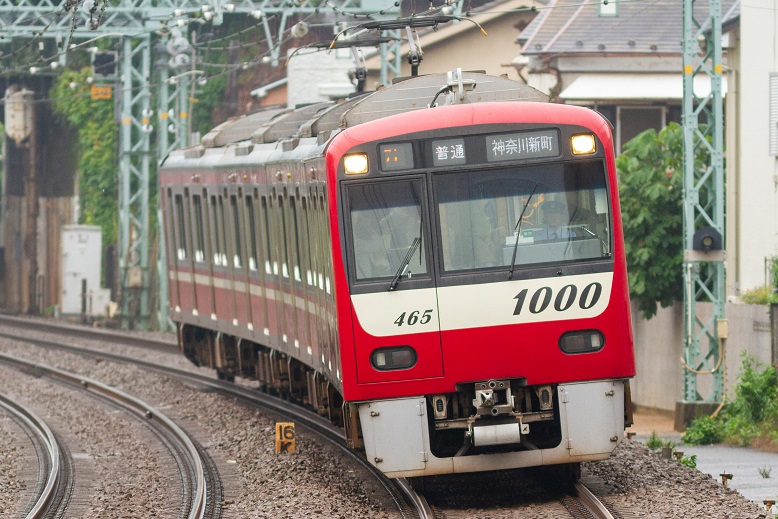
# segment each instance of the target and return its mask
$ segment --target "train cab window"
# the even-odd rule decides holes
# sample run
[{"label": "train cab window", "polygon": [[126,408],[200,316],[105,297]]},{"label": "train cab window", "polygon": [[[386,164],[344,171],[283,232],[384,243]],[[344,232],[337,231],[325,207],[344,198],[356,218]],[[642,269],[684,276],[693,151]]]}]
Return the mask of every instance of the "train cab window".
[{"label": "train cab window", "polygon": [[433,180],[438,202],[437,215],[441,229],[440,244],[444,272],[453,272],[555,262],[599,259],[610,256],[610,216],[604,169],[599,161],[539,165],[485,172],[468,172],[436,175]]},{"label": "train cab window", "polygon": [[357,281],[379,278],[392,278],[399,272],[404,276],[427,275],[427,243],[423,231],[424,223],[422,218],[423,210],[422,203],[423,195],[421,180],[410,181],[377,182],[351,185],[348,189],[351,239],[353,244],[353,260],[355,275]]}]

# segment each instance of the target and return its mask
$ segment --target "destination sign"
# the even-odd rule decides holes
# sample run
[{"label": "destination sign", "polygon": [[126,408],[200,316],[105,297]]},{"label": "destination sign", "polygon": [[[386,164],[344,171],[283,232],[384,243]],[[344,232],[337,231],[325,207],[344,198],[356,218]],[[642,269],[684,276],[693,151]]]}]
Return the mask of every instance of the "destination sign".
[{"label": "destination sign", "polygon": [[525,132],[520,133],[492,135],[486,137],[486,154],[488,162],[548,157],[559,155],[559,139],[557,131],[553,130]]},{"label": "destination sign", "polygon": [[465,145],[463,137],[454,139],[436,140],[431,142],[432,149],[433,165],[438,166],[461,165],[466,163]]}]

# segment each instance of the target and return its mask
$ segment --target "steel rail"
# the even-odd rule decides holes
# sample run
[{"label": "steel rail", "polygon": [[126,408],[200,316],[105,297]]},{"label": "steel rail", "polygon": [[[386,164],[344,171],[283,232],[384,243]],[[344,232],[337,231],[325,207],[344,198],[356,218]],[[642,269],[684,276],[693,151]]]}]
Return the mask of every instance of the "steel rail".
[{"label": "steel rail", "polygon": [[75,325],[54,321],[47,321],[43,319],[30,319],[0,314],[0,325],[33,328],[37,331],[62,334],[93,340],[102,340],[137,347],[142,347],[155,350],[172,351],[179,351],[176,342],[142,337],[117,331]]},{"label": "steel rail", "polygon": [[[80,385],[84,390],[94,393],[127,409],[147,419],[155,422],[175,438],[183,446],[192,466],[195,480],[195,490],[190,499],[188,519],[203,519],[205,513],[206,495],[205,475],[202,461],[199,453],[190,438],[182,429],[166,416],[144,402],[118,389],[110,387],[95,380],[52,367],[46,366],[5,354],[0,353],[0,361],[9,364],[41,372],[52,378],[72,384]],[[33,340],[26,339],[31,342],[38,342]]]},{"label": "steel rail", "polygon": [[62,454],[57,440],[52,431],[44,421],[30,409],[5,395],[0,394],[0,406],[12,414],[32,432],[37,437],[38,441],[44,448],[47,459],[39,459],[40,473],[46,473],[46,482],[26,516],[27,519],[38,519],[45,516],[56,495],[56,489],[61,477],[61,466]]},{"label": "steel rail", "polygon": [[597,519],[614,519],[614,517],[601,501],[581,482],[577,481],[574,487],[577,493],[577,497],[595,517]]},{"label": "steel rail", "polygon": [[[297,406],[290,406],[288,401],[228,382],[219,380],[176,368],[162,366],[146,361],[84,347],[66,345],[56,342],[37,339],[0,332],[0,337],[32,343],[48,348],[64,350],[79,355],[98,356],[103,359],[132,364],[143,368],[190,383],[197,384],[231,397],[236,397],[252,405],[261,407],[282,416],[287,416],[309,430],[326,439],[374,475],[394,501],[403,517],[406,517],[404,507],[409,503],[419,519],[429,519],[435,516],[423,497],[419,496],[405,479],[395,480],[388,478],[362,456],[346,447],[344,432],[319,415]],[[37,321],[0,316],[0,325],[4,322],[12,326],[24,326],[37,325]],[[131,344],[133,336],[128,334],[119,334],[120,341],[125,344]],[[111,340],[111,331],[99,334],[98,340]],[[64,331],[75,333],[84,338],[79,330],[72,330],[79,327],[67,326]],[[58,333],[57,326],[46,323],[46,331]],[[140,347],[146,345],[146,339],[141,339]]]}]

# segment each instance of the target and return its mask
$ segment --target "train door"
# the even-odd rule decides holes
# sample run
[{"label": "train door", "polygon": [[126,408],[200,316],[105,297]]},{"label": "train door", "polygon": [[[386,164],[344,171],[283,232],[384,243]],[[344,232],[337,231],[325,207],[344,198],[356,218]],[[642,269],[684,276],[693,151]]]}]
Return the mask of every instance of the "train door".
[{"label": "train door", "polygon": [[215,260],[217,256],[214,243],[215,243],[214,232],[215,234],[215,212],[214,210],[215,202],[209,206],[209,195],[207,190],[203,188],[201,205],[203,210],[203,228],[205,236],[204,245],[205,262],[207,266],[207,277],[206,296],[209,302],[210,312],[210,319],[216,320],[216,303],[215,268]]},{"label": "train door", "polygon": [[276,343],[279,349],[286,349],[288,342],[288,324],[289,318],[286,311],[286,293],[289,274],[287,262],[287,247],[285,237],[283,194],[276,194],[269,198],[270,222],[272,229],[272,245],[274,249],[274,259],[271,266],[275,280],[273,297],[275,302],[275,330],[271,331],[276,335]]},{"label": "train door", "polygon": [[265,256],[262,249],[263,237],[260,233],[259,204],[259,193],[255,189],[253,193],[245,195],[245,208],[247,232],[248,264],[248,271],[247,282],[249,283],[248,292],[251,301],[250,318],[251,328],[260,334],[266,326],[267,321],[266,310],[265,285],[264,260]]},{"label": "train door", "polygon": [[[331,250],[328,246],[323,252],[322,259],[322,274],[319,281],[319,285],[325,302],[325,309],[326,317],[324,331],[325,335],[323,340],[324,344],[327,371],[338,376],[330,379],[340,378],[341,369],[337,327],[337,312],[335,299],[333,291],[333,259]],[[328,245],[332,242],[332,233],[330,225],[328,203],[323,191],[319,197],[319,222],[321,235]]]},{"label": "train door", "polygon": [[[202,194],[192,192],[191,197],[192,245],[192,258],[194,266],[196,307],[199,315],[208,318],[213,311],[210,277],[210,269],[206,263],[205,217]],[[203,279],[208,279],[210,283],[203,283]]]},{"label": "train door", "polygon": [[314,366],[318,366],[323,374],[331,357],[328,338],[328,322],[330,309],[328,299],[326,295],[324,279],[326,268],[326,259],[328,255],[328,235],[326,223],[326,215],[324,209],[323,197],[319,189],[315,188],[311,190],[309,199],[310,235],[312,243],[312,273],[314,289],[316,296],[315,300],[316,316],[313,330],[314,338]]},{"label": "train door", "polygon": [[241,200],[243,190],[239,189],[234,193],[229,194],[229,210],[231,227],[230,231],[232,252],[233,288],[235,311],[233,315],[233,324],[245,326],[251,323],[251,303],[249,295],[248,265],[246,263],[246,247],[245,230],[246,226],[244,222]]},{"label": "train door", "polygon": [[220,320],[230,320],[232,315],[232,298],[230,292],[230,274],[228,265],[228,257],[225,240],[226,227],[224,221],[223,198],[220,193],[211,195],[212,246],[213,256],[212,260],[213,268],[213,279],[215,307],[215,312]]},{"label": "train door", "polygon": [[305,311],[304,318],[305,334],[309,359],[309,363],[319,357],[318,338],[316,332],[316,326],[319,319],[320,295],[316,283],[316,244],[311,232],[311,218],[310,201],[316,196],[311,197],[309,192],[301,198],[301,212],[300,216],[301,230],[301,243],[303,279],[303,284],[305,288]]},{"label": "train door", "polygon": [[178,274],[178,282],[179,310],[189,313],[196,309],[196,303],[194,295],[194,286],[193,267],[190,255],[190,248],[188,242],[189,228],[187,214],[186,203],[188,200],[188,190],[184,190],[184,193],[178,193],[174,194],[173,200],[175,211],[175,255]]},{"label": "train door", "polygon": [[165,200],[166,210],[162,212],[168,216],[165,220],[165,243],[167,254],[167,261],[169,272],[169,277],[168,281],[171,289],[169,299],[170,307],[177,312],[180,311],[180,298],[176,250],[177,252],[175,228],[175,218],[172,189],[168,188],[166,191],[166,196]]},{"label": "train door", "polygon": [[[272,207],[272,199],[267,194],[263,193],[260,198],[260,228],[262,232],[261,246],[263,251],[264,262],[262,267],[263,275],[263,308],[265,321],[263,333],[269,341],[271,333],[271,328],[276,326],[277,318],[276,312],[277,306],[275,301],[277,288],[277,253],[274,246],[274,231]],[[274,274],[274,264],[276,269]]]},{"label": "train door", "polygon": [[285,303],[287,343],[289,352],[299,356],[300,340],[298,324],[298,293],[297,286],[301,278],[297,250],[296,200],[295,194],[284,191],[285,196],[280,201],[282,218],[284,245],[284,267],[287,274],[284,278],[284,295]]},{"label": "train door", "polygon": [[290,236],[294,269],[293,283],[295,296],[295,308],[296,328],[295,347],[300,358],[310,361],[312,349],[308,323],[309,314],[308,309],[310,304],[309,299],[307,249],[307,232],[305,220],[305,213],[306,205],[305,198],[298,189],[294,196],[290,196]]},{"label": "train door", "polygon": [[223,224],[225,243],[226,247],[228,279],[227,285],[229,297],[229,305],[230,309],[229,320],[233,326],[238,326],[238,293],[236,284],[240,282],[240,272],[242,268],[242,259],[237,248],[238,242],[236,224],[233,217],[232,205],[234,200],[233,195],[225,188],[220,199],[220,206]]}]

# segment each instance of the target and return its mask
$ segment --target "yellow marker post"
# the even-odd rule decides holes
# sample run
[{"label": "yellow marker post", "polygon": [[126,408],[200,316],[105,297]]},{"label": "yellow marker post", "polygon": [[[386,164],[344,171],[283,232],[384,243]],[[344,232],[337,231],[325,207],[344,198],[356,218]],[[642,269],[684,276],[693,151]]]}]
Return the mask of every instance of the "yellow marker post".
[{"label": "yellow marker post", "polygon": [[295,451],[295,442],[294,423],[288,422],[278,422],[276,425],[276,453],[291,453]]}]

